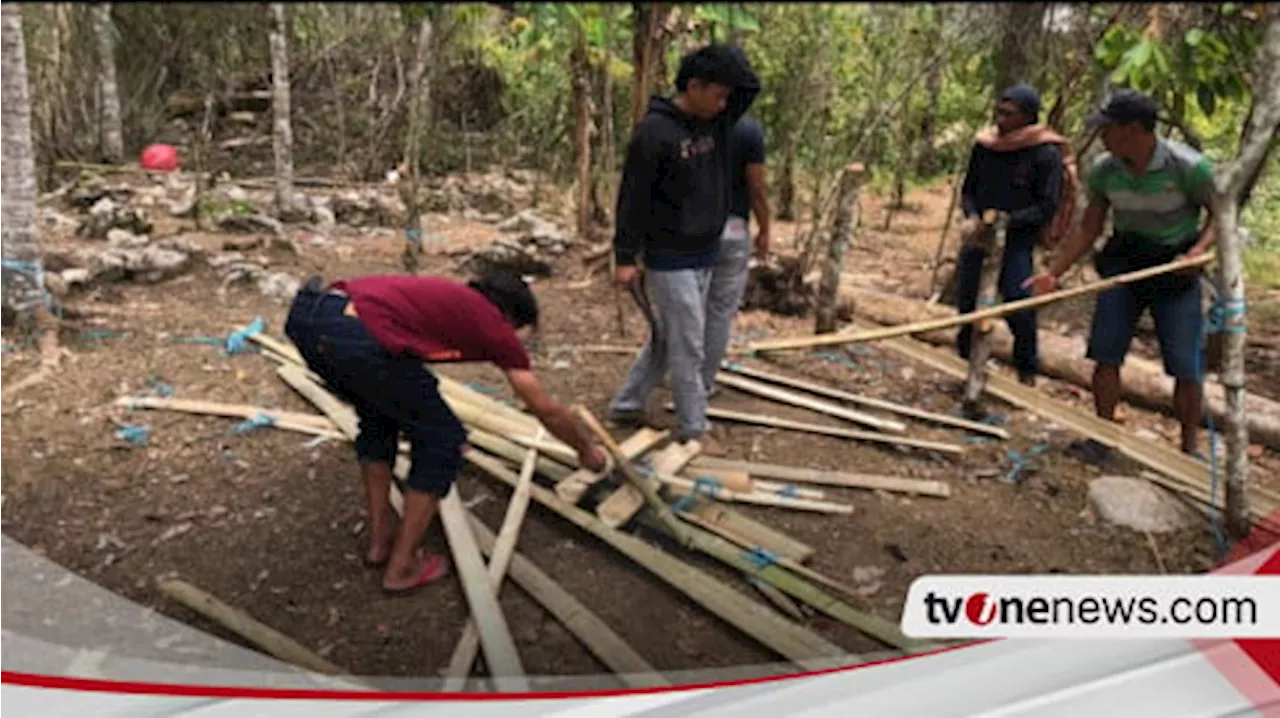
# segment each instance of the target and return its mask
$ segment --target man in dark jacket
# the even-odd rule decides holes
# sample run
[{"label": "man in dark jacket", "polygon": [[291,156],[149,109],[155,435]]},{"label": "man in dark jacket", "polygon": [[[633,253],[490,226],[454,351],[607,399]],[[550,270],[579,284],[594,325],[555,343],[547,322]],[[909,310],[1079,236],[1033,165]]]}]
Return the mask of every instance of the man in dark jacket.
[{"label": "man in dark jacket", "polygon": [[[584,468],[602,472],[610,462],[568,410],[545,393],[531,369],[531,361],[516,332],[523,327],[537,325],[538,307],[531,290],[519,276],[493,271],[464,285],[444,277],[400,275],[359,277],[323,287],[318,276],[297,292],[284,329],[310,367],[338,396],[351,404],[359,418],[359,434],[354,441],[370,518],[370,543],[365,563],[385,568],[382,587],[393,594],[414,589],[443,576],[446,564],[442,555],[422,556],[418,547],[438,508],[438,501],[449,493],[460,467],[468,433],[439,393],[437,379],[423,362],[490,362],[504,371],[512,388],[551,433],[575,449]],[[402,518],[397,521],[388,497],[401,433],[409,440],[411,464],[406,483]]]},{"label": "man in dark jacket", "polygon": [[[654,310],[654,332],[633,365],[624,384],[611,402],[610,413],[614,423],[627,424],[642,420],[649,395],[666,372],[670,371],[677,424],[674,437],[681,441],[698,439],[708,454],[724,453],[710,435],[706,412],[707,394],[702,379],[707,297],[729,209],[731,177],[730,132],[759,94],[759,81],[744,55],[735,48],[711,45],[686,55],[679,68],[674,98],[652,97],[647,115],[636,125],[629,143],[619,191],[614,245],[618,283],[637,286]],[[636,265],[643,260],[643,274]]]},{"label": "man in dark jacket", "polygon": [[[1038,239],[1056,215],[1062,186],[1063,156],[1057,145],[1062,138],[1036,123],[1041,103],[1036,91],[1023,83],[1006,89],[996,107],[996,127],[980,135],[973,148],[961,195],[966,222],[961,229],[963,245],[957,261],[957,309],[964,314],[975,310],[985,250],[973,243],[984,229],[981,216],[989,208],[1009,213],[1010,218],[997,289],[1005,302],[1029,297],[1022,283],[1034,274],[1034,249]],[[1033,386],[1038,372],[1037,327],[1035,312],[1028,310],[1005,317],[1014,337],[1014,366],[1022,383]],[[957,350],[962,357],[968,358],[972,337],[972,325],[964,325],[957,336]]]}]

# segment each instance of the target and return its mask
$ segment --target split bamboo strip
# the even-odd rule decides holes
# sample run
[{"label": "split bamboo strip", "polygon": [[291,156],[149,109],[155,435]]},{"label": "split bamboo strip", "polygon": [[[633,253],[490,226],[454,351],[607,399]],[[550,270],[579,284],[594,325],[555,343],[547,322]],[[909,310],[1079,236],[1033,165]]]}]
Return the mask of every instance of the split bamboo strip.
[{"label": "split bamboo strip", "polygon": [[[633,536],[605,526],[593,514],[561,500],[551,491],[536,485],[531,488],[533,499],[600,539],[710,611],[802,668],[812,670],[859,663],[860,659],[810,631],[793,623],[700,570]],[[465,456],[467,460],[498,480],[513,486],[518,479],[499,459],[472,451]]]},{"label": "split bamboo strip", "polygon": [[[758,556],[713,533],[688,525],[693,539],[692,547],[741,572],[750,573],[770,583],[793,597],[834,618],[886,644],[911,653],[933,650],[935,646],[920,640],[908,638],[895,624],[871,613],[860,611],[826,592],[814,584],[780,566],[775,562],[761,562]],[[665,531],[665,526],[642,513],[639,520],[657,530]]]},{"label": "split bamboo strip", "polygon": [[[864,603],[862,596],[853,588],[803,565],[791,558],[774,554],[774,559],[777,564],[799,575],[839,591],[849,597],[860,603]],[[679,511],[678,515],[694,524],[750,551],[767,551],[769,550],[733,531],[691,512]]]},{"label": "split bamboo strip", "polygon": [[[961,454],[965,452],[964,447],[958,445],[862,431],[802,422],[771,416],[708,407],[707,412],[708,417],[796,431],[828,435],[835,437],[881,443],[951,454]],[[671,411],[675,408],[669,403],[666,408]]]},{"label": "split bamboo strip", "polygon": [[[439,514],[453,558],[453,562],[470,609],[476,620],[488,668],[496,683],[513,691],[527,691],[528,687],[515,645],[494,593],[488,584],[483,559],[463,515],[464,511],[455,485],[439,503]],[[314,404],[351,439],[358,435],[358,422],[352,409],[306,376],[299,366],[282,365],[277,372],[289,385]]]},{"label": "split bamboo strip", "polygon": [[[599,617],[519,552],[514,552],[508,567],[509,577],[556,619],[625,684],[631,688],[645,688],[671,685],[646,661]],[[472,514],[468,514],[473,532],[482,552],[492,557],[496,539],[487,526]]]},{"label": "split bamboo strip", "polygon": [[805,621],[806,617],[797,604],[788,596],[772,585],[752,575],[743,574],[744,580],[754,588],[765,598],[783,613],[795,621]]},{"label": "split bamboo strip", "polygon": [[740,461],[708,457],[698,457],[692,464],[697,468],[742,470],[754,476],[761,476],[789,481],[841,487],[891,491],[929,497],[948,498],[951,494],[950,485],[943,481],[820,470],[746,461]]},{"label": "split bamboo strip", "polygon": [[1010,439],[1010,433],[1003,428],[946,414],[928,411],[875,398],[844,391],[813,382],[761,370],[734,363],[726,362],[724,366],[727,371],[744,375],[848,402],[895,413],[939,424],[961,428],[1006,439]]},{"label": "split bamboo strip", "polygon": [[884,419],[852,410],[838,405],[759,382],[748,378],[727,373],[719,372],[716,379],[716,383],[782,403],[803,408],[887,432],[902,433],[906,430],[905,423]]},{"label": "split bamboo strip", "polygon": [[[332,676],[349,676],[350,672],[324,659],[290,638],[255,619],[250,615],[223,602],[207,592],[183,580],[158,578],[156,582],[157,587],[163,594],[238,635],[278,659],[308,670]],[[343,681],[344,686],[359,690],[376,690],[364,683],[348,679]]]},{"label": "split bamboo strip", "polygon": [[886,327],[863,331],[781,339],[759,342],[748,345],[745,350],[750,353],[788,350],[837,345],[878,340],[928,332],[1001,317],[1014,313],[1085,295],[1095,294],[1111,288],[1179,270],[1201,266],[1210,262],[1214,256],[1211,251],[1193,258],[1177,260],[1161,265],[1042,295],[1000,304],[996,306],[956,316],[891,327]]},{"label": "split bamboo strip", "polygon": [[151,397],[124,397],[116,401],[117,405],[131,409],[164,410],[190,414],[233,418],[252,419],[259,415],[268,417],[276,428],[332,438],[342,438],[341,434],[333,429],[332,423],[323,416],[276,410],[260,409],[250,405],[226,404],[206,401]]},{"label": "split bamboo strip", "polygon": [[698,485],[695,481],[679,477],[659,474],[655,472],[653,481],[690,493],[694,492],[722,501],[746,503],[822,513],[847,515],[853,513],[854,509],[853,505],[799,498],[794,498],[766,493],[739,493],[715,485],[709,489]]},{"label": "split bamboo strip", "polygon": [[[516,546],[529,501],[529,492],[538,456],[537,449],[529,449],[525,458],[517,484],[509,501],[507,511],[498,533],[496,545],[488,563],[487,572],[491,589],[495,596],[500,594],[501,587]],[[445,692],[461,690],[465,685],[479,651],[479,635],[474,617],[467,621],[445,673],[446,679],[444,687]],[[540,430],[536,438],[540,441],[545,434],[545,430]]]}]

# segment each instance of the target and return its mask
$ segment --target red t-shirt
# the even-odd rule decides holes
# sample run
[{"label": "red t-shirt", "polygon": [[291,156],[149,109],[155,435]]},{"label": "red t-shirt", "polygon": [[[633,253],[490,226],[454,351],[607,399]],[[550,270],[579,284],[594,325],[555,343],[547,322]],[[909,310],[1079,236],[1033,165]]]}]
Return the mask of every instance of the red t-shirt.
[{"label": "red t-shirt", "polygon": [[512,327],[497,308],[483,295],[466,285],[444,277],[430,276],[386,275],[365,277],[333,283],[332,288],[343,291],[350,297],[361,320],[370,334],[392,354],[411,353],[428,362],[488,361],[505,370],[529,369],[532,365],[528,354]]}]

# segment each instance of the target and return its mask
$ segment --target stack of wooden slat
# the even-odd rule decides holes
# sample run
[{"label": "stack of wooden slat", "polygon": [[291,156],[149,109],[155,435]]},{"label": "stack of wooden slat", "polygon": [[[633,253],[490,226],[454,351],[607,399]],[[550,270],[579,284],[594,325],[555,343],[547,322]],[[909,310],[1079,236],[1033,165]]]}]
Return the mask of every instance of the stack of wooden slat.
[{"label": "stack of wooden slat", "polygon": [[[602,437],[625,463],[619,467],[628,479],[620,483],[579,468],[575,451],[546,435],[536,418],[437,372],[443,397],[468,428],[467,462],[515,489],[497,537],[464,507],[455,488],[441,503],[441,519],[472,616],[446,672],[446,689],[461,689],[482,650],[487,672],[498,690],[527,690],[529,686],[496,595],[507,573],[630,686],[662,685],[666,681],[599,619],[515,549],[525,508],[532,499],[598,538],[713,613],[801,668],[811,669],[856,663],[859,659],[798,623],[815,610],[856,628],[885,645],[908,652],[931,650],[937,646],[908,638],[895,625],[868,612],[854,589],[803,565],[815,549],[719,503],[734,501],[837,514],[851,513],[852,505],[826,501],[822,491],[801,484],[878,489],[930,496],[948,496],[945,483],[699,458],[697,443],[673,443],[667,433],[644,428],[616,445],[606,433]],[[354,411],[327,391],[290,344],[259,333],[251,337],[278,363],[281,378],[323,413],[319,415],[170,399],[122,399],[120,404],[141,409],[167,409],[233,417],[270,416],[278,428],[352,440],[357,432]],[[672,534],[687,549],[704,554],[744,575],[778,610],[771,609],[681,559],[623,531],[630,521]],[[395,471],[402,478],[409,465],[404,444]],[[400,510],[400,488],[392,487],[392,503]],[[594,419],[580,409],[585,419],[603,433]],[[533,481],[535,477],[552,484],[554,491]],[[575,504],[596,503],[590,511]]]}]

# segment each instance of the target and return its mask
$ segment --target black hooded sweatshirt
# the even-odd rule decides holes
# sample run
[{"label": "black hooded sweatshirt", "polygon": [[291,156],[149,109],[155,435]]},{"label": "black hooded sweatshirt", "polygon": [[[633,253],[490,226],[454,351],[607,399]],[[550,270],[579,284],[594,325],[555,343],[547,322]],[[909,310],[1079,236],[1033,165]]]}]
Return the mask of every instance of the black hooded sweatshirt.
[{"label": "black hooded sweatshirt", "polygon": [[618,196],[614,249],[618,266],[634,266],[641,254],[646,268],[659,271],[714,267],[729,209],[731,189],[730,134],[737,121],[747,112],[760,90],[758,78],[747,63],[740,64],[741,79],[727,101],[726,109],[713,120],[701,120],[681,111],[669,98],[652,96],[647,114],[633,131],[627,150]]}]

